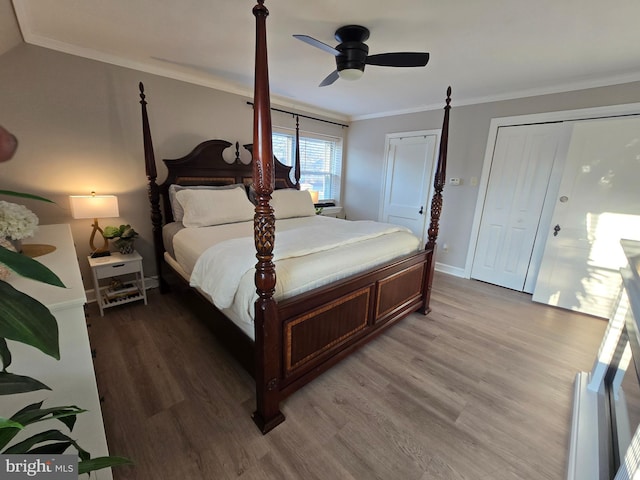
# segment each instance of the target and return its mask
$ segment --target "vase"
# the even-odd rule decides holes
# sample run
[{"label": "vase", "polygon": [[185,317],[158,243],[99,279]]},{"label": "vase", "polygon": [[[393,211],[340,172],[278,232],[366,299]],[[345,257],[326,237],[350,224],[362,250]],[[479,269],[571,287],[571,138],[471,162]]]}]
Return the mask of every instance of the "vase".
[{"label": "vase", "polygon": [[22,240],[20,239],[13,239],[10,237],[5,237],[5,240],[14,248],[16,252],[21,253],[22,253]]},{"label": "vase", "polygon": [[121,254],[129,254],[133,253],[134,249],[134,239],[126,239],[120,238],[114,242],[114,245],[118,250]]}]

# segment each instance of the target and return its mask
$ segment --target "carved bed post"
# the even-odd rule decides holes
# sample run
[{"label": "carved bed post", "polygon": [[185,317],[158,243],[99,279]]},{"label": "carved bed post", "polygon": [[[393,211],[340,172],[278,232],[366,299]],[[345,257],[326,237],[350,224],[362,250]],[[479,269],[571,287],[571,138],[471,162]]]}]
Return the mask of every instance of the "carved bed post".
[{"label": "carved bed post", "polygon": [[294,174],[295,178],[295,188],[300,191],[300,178],[301,174],[300,159],[299,133],[299,117],[300,116],[296,115],[296,142]]},{"label": "carved bed post", "polygon": [[157,175],[155,159],[147,112],[144,90],[144,85],[140,81],[139,86],[142,115],[143,137],[144,145],[145,167],[148,180],[148,194],[151,210],[150,215],[152,223],[152,229],[154,244],[156,267],[159,280],[159,288],[162,293],[168,292],[168,284],[162,274],[163,248],[162,231],[162,215],[160,209],[160,199],[159,188],[156,182]]},{"label": "carved bed post", "polygon": [[435,263],[436,243],[439,230],[439,221],[443,205],[442,193],[446,178],[446,168],[448,147],[449,114],[451,107],[451,87],[449,86],[447,90],[447,94],[446,103],[444,109],[444,116],[439,151],[438,161],[434,178],[434,194],[432,198],[431,209],[431,216],[430,225],[428,231],[428,241],[425,247],[426,250],[431,250],[428,280],[426,287],[424,306],[421,311],[426,314],[430,311],[430,299],[435,268]]},{"label": "carved bed post", "polygon": [[272,144],[272,131],[267,56],[266,31],[266,18],[269,13],[262,0],[258,0],[258,4],[253,9],[253,13],[256,18],[256,37],[253,138],[253,181],[257,198],[254,219],[254,238],[258,261],[256,265],[255,281],[258,298],[255,303],[255,375],[257,408],[253,415],[253,420],[264,434],[285,420],[279,409],[278,380],[281,366],[279,325],[276,304],[273,298],[276,282],[275,266],[272,261],[275,236],[275,218],[273,209],[269,204],[274,187],[274,168]]}]

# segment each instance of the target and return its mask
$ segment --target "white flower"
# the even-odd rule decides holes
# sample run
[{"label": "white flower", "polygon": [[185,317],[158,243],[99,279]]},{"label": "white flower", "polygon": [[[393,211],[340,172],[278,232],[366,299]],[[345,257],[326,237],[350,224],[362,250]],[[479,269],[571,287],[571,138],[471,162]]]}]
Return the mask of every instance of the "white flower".
[{"label": "white flower", "polygon": [[32,212],[24,206],[3,201],[0,201],[0,237],[9,237],[14,240],[19,240],[33,236],[37,229],[38,221],[38,217]]}]

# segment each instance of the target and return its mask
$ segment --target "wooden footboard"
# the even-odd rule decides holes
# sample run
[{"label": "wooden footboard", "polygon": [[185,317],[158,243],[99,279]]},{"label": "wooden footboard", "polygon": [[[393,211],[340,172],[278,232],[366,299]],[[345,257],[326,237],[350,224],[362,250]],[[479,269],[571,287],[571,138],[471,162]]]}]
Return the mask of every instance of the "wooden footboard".
[{"label": "wooden footboard", "polygon": [[304,377],[308,377],[310,372],[315,376],[325,369],[322,364],[331,364],[331,358],[353,344],[361,344],[377,332],[408,314],[422,308],[430,256],[427,251],[333,286],[319,296],[313,292],[278,303],[278,310],[282,323],[283,363],[281,382],[281,390]]}]

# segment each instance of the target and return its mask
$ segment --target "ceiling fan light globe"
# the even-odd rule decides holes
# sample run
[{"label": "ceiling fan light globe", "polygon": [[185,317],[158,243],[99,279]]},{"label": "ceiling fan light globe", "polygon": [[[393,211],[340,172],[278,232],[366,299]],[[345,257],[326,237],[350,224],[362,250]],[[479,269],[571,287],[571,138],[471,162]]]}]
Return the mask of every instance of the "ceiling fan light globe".
[{"label": "ceiling fan light globe", "polygon": [[360,79],[363,75],[364,71],[359,69],[353,68],[347,68],[349,69],[344,69],[339,71],[338,73],[341,79],[347,80],[350,81],[355,81]]}]

